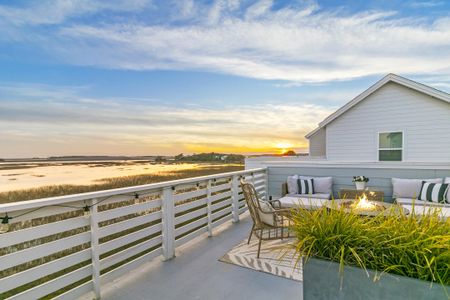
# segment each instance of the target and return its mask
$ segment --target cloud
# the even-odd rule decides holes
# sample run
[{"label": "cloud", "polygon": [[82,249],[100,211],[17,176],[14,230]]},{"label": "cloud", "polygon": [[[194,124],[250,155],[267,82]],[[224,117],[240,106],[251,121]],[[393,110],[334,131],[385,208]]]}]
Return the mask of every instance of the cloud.
[{"label": "cloud", "polygon": [[444,5],[446,3],[444,1],[440,1],[433,0],[429,1],[413,1],[410,3],[409,4],[410,7],[422,9],[423,8],[429,8],[433,7],[440,6]]},{"label": "cloud", "polygon": [[150,0],[110,0],[106,1],[94,0],[45,0],[41,1],[31,2],[31,5],[27,7],[10,7],[4,5],[0,6],[0,16],[3,20],[15,25],[45,25],[62,23],[68,19],[74,17],[84,16],[102,11],[111,11],[130,12],[140,10],[150,4]]},{"label": "cloud", "polygon": [[[16,87],[16,93],[10,85],[6,90],[0,86],[0,132],[4,146],[0,151],[0,157],[15,156],[14,152],[21,148],[22,156],[38,155],[34,153],[36,148],[48,149],[39,155],[52,155],[87,153],[96,154],[148,154],[190,152],[223,150],[237,152],[274,151],[277,143],[289,143],[305,152],[307,144],[303,136],[335,109],[310,104],[274,105],[269,103],[257,106],[226,106],[217,108],[194,106],[171,106],[133,99],[127,101],[107,98],[87,98],[79,95],[72,89],[51,87],[42,85],[27,87],[21,85]],[[56,96],[50,100],[37,100],[33,95],[59,95],[59,101]]]},{"label": "cloud", "polygon": [[[450,63],[450,17],[441,17],[434,19],[401,17],[394,11],[371,11],[348,13],[344,8],[333,11],[324,10],[314,1],[299,1],[280,7],[269,0],[261,0],[250,4],[236,0],[217,0],[210,4],[192,1],[170,3],[167,20],[161,17],[152,24],[152,14],[163,10],[156,7],[145,10],[146,1],[60,1],[54,5],[48,1],[26,8],[14,8],[0,5],[0,16],[17,24],[58,24],[54,29],[46,31],[46,35],[30,31],[22,32],[38,46],[45,45],[45,50],[55,59],[71,64],[117,69],[140,70],[199,70],[267,80],[279,80],[298,83],[309,83],[351,79],[394,72],[404,75],[417,74],[450,74],[444,70]],[[90,14],[104,10],[145,12],[149,16],[143,19],[127,18],[90,20],[63,22],[71,17]],[[439,5],[438,1],[423,1],[414,5]],[[22,35],[18,34],[10,39],[16,39]]]}]

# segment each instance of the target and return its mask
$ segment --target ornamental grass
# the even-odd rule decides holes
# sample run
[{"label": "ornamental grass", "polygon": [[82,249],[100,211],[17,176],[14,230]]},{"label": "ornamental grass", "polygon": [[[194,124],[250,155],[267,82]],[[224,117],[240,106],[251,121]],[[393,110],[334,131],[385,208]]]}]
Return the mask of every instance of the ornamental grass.
[{"label": "ornamental grass", "polygon": [[433,209],[426,215],[405,215],[404,213],[396,214],[392,211],[386,216],[364,217],[352,212],[348,213],[340,209],[321,209],[313,211],[300,208],[293,211],[293,229],[296,234],[297,239],[295,244],[297,253],[307,261],[311,257],[332,261],[340,264],[340,269],[342,273],[345,265],[355,266],[378,271],[375,280],[385,273],[390,273],[438,283],[445,285],[450,285],[450,219],[445,219],[439,216],[439,208]]}]

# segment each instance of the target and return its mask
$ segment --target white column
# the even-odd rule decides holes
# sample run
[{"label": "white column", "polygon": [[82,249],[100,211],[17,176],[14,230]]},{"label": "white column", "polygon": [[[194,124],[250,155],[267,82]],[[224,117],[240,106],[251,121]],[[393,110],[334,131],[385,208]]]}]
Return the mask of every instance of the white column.
[{"label": "white column", "polygon": [[211,194],[212,180],[208,180],[206,188],[207,196],[206,200],[207,202],[207,214],[208,226],[207,224],[208,232],[208,236],[212,236],[212,213]]},{"label": "white column", "polygon": [[89,216],[90,221],[91,243],[91,248],[92,268],[93,276],[92,276],[95,298],[97,299],[101,299],[100,264],[99,242],[98,229],[99,229],[98,222],[98,214],[97,205],[91,206],[99,201],[96,199],[92,199],[89,204],[91,205],[90,210],[90,218]]},{"label": "white column", "polygon": [[239,176],[235,175],[232,178],[232,185],[231,189],[232,193],[232,212],[233,222],[239,222]]},{"label": "white column", "polygon": [[162,202],[162,234],[163,242],[162,244],[164,260],[168,260],[175,257],[175,229],[174,220],[175,222],[174,203],[173,192],[172,187],[167,187],[163,189]]}]

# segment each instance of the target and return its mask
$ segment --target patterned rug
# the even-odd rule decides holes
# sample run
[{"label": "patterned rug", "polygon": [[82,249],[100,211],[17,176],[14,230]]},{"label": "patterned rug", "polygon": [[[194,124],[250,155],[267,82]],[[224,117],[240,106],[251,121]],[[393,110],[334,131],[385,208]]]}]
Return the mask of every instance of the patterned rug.
[{"label": "patterned rug", "polygon": [[296,264],[298,258],[294,258],[294,251],[285,249],[287,244],[292,243],[291,239],[268,241],[263,241],[261,248],[260,258],[256,259],[258,246],[258,241],[254,238],[248,246],[247,240],[243,241],[233,248],[221,258],[220,257],[219,261],[228,263],[255,270],[298,281],[302,281],[301,260]]}]

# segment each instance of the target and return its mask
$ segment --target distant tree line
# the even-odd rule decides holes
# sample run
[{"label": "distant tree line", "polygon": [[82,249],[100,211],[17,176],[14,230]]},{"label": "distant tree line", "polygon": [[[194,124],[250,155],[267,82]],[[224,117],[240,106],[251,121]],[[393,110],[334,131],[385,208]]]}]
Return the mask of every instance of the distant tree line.
[{"label": "distant tree line", "polygon": [[245,156],[244,155],[234,154],[229,154],[210,152],[212,153],[204,153],[188,155],[180,154],[177,155],[173,158],[177,161],[184,161],[205,162],[213,162],[236,163],[244,163]]}]

